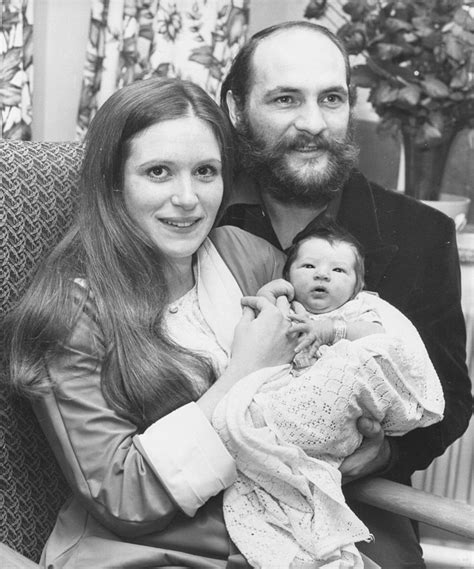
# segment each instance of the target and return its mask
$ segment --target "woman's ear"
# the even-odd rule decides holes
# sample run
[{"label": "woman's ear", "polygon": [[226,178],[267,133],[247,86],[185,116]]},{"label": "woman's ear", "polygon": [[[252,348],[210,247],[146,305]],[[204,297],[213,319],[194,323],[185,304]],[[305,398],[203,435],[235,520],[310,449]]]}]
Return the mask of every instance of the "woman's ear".
[{"label": "woman's ear", "polygon": [[240,121],[240,112],[237,103],[231,90],[226,92],[226,102],[228,109],[229,117],[231,121],[233,126],[236,127]]}]

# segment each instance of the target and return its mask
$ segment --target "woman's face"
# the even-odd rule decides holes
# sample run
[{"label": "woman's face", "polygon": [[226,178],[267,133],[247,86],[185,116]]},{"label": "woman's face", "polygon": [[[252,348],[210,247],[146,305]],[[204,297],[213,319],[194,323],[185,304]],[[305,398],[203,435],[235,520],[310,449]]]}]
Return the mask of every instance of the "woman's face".
[{"label": "woman's face", "polygon": [[126,209],[133,220],[175,267],[190,270],[192,256],[202,244],[212,227],[223,196],[222,160],[218,141],[209,125],[194,115],[158,123],[138,133],[129,143],[129,153],[124,165],[124,197]]}]

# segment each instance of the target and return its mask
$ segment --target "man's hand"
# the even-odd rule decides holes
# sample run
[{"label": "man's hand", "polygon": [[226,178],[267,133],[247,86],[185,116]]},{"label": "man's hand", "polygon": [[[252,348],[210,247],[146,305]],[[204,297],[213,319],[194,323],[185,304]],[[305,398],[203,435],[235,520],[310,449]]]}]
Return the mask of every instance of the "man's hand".
[{"label": "man's hand", "polygon": [[357,428],[364,438],[361,444],[357,450],[343,461],[340,467],[343,484],[382,470],[387,466],[390,460],[390,445],[388,439],[385,438],[383,430],[379,422],[375,420],[365,417],[360,417],[357,422]]}]

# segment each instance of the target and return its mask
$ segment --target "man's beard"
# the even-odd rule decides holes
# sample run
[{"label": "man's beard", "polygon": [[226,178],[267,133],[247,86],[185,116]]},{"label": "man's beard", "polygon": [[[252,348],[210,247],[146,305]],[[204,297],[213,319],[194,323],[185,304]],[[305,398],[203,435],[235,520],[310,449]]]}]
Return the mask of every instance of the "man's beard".
[{"label": "man's beard", "polygon": [[[319,134],[314,136],[307,133],[300,133],[290,140],[286,137],[272,146],[252,131],[245,112],[244,117],[237,127],[237,140],[240,164],[250,175],[258,181],[263,191],[281,203],[292,203],[297,205],[319,207],[326,204],[334,198],[347,180],[353,168],[357,164],[358,149],[353,139],[353,120],[350,116],[347,132],[344,138],[340,140]],[[297,169],[290,167],[286,159],[287,153],[303,148],[308,145],[314,146],[316,150],[325,152],[328,162],[322,171],[312,167],[310,157],[305,165]]]}]

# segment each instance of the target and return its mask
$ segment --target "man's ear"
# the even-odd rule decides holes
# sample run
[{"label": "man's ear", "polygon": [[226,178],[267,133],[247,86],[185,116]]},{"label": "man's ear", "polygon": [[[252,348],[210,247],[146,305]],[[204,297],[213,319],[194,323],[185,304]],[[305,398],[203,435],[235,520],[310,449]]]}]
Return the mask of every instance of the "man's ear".
[{"label": "man's ear", "polygon": [[228,109],[230,119],[234,127],[236,127],[240,121],[240,112],[237,103],[231,90],[226,92],[226,102]]}]

